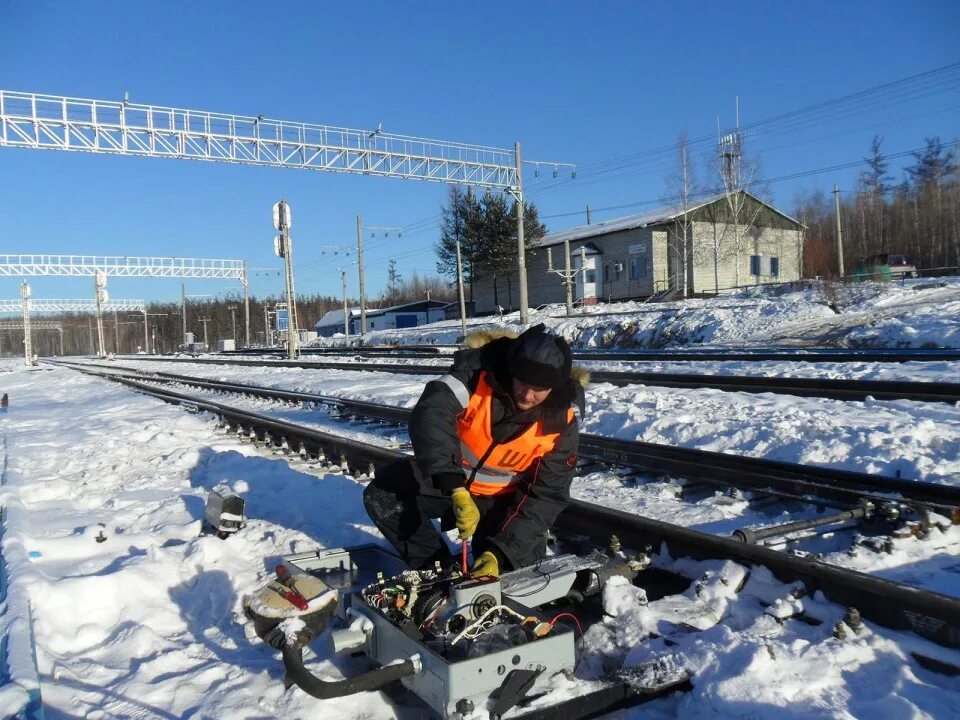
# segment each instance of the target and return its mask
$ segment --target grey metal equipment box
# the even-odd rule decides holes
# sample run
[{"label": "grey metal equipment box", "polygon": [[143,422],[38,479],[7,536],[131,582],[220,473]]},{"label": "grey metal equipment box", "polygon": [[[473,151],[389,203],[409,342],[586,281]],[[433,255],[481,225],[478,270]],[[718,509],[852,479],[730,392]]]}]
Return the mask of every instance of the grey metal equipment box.
[{"label": "grey metal equipment box", "polygon": [[240,497],[210,490],[205,506],[204,521],[209,528],[222,536],[238,531],[244,524],[244,517],[245,501]]},{"label": "grey metal equipment box", "polygon": [[[488,700],[504,683],[511,671],[522,670],[537,674],[526,694],[533,695],[544,692],[552,676],[559,672],[572,671],[575,665],[575,636],[569,628],[557,624],[545,637],[529,637],[519,644],[455,660],[444,657],[391,623],[383,613],[362,600],[361,590],[377,580],[378,573],[388,576],[397,575],[408,569],[401,559],[380,547],[368,545],[347,549],[328,549],[288,556],[282,560],[287,566],[320,578],[330,587],[339,590],[338,616],[346,623],[366,626],[364,651],[372,661],[385,665],[419,656],[420,671],[400,681],[443,718],[458,718],[467,710],[483,708]],[[523,570],[505,574],[500,580],[467,578],[452,592],[451,599],[459,607],[470,607],[475,596],[491,595],[505,606],[525,617],[537,613],[511,597],[510,587],[517,597],[532,597],[540,604],[566,595],[582,561],[574,556],[560,556],[540,564],[532,574]]]}]

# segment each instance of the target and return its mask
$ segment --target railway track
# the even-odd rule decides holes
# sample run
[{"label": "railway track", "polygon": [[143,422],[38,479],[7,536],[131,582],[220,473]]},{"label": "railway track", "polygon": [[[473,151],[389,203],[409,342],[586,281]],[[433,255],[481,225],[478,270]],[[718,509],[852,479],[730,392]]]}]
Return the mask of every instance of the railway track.
[{"label": "railway track", "polygon": [[[628,547],[653,551],[657,549],[673,558],[726,559],[748,566],[763,565],[783,582],[792,583],[794,598],[820,591],[830,601],[857,609],[863,618],[896,630],[910,630],[945,647],[960,648],[960,599],[825,563],[811,557],[798,557],[767,548],[580,501],[574,499],[558,521],[557,530],[566,537],[580,536],[600,545],[608,543],[612,532]],[[343,437],[205,399],[195,397],[131,377],[87,367],[78,369],[85,373],[112,380],[132,389],[193,410],[213,413],[228,428],[276,450],[336,465],[361,479],[379,464],[395,460],[403,455],[398,451]],[[926,667],[948,673],[960,673],[960,669],[940,659],[915,652],[915,657]],[[804,617],[800,618],[817,623],[817,618]]]},{"label": "railway track", "polygon": [[[771,393],[852,401],[861,401],[871,398],[878,400],[902,400],[953,403],[960,402],[960,383],[889,381],[839,380],[835,379],[679,374],[625,371],[591,370],[592,383],[607,383],[617,386],[641,385],[689,389],[713,389],[730,392]],[[258,367],[290,367],[311,369],[379,372],[420,375],[439,375],[447,366],[438,364],[426,365],[393,363],[271,360],[245,360],[236,361],[224,358],[184,358],[144,356],[135,359],[159,362],[206,364],[240,364]]]},{"label": "railway track", "polygon": [[[698,482],[778,495],[786,498],[807,500],[816,499],[848,509],[870,502],[879,507],[887,506],[887,512],[896,511],[898,503],[904,503],[922,512],[936,512],[960,524],[960,488],[915,480],[755,458],[740,455],[619,439],[583,433],[580,439],[580,455],[583,460],[625,466],[642,473],[678,475]],[[113,372],[120,370],[141,381],[182,384],[217,392],[233,393],[286,403],[307,403],[336,407],[363,418],[405,425],[412,412],[406,408],[352,400],[332,396],[200,378],[170,373],[146,373],[132,368],[58,362],[82,370],[97,367]]]},{"label": "railway track", "polygon": [[[892,363],[926,361],[960,360],[960,349],[944,348],[926,349],[922,348],[860,349],[849,348],[741,349],[636,349],[626,350],[603,350],[573,351],[574,360],[665,361],[784,361],[807,362],[888,362]],[[394,355],[398,353],[427,356],[435,356],[445,352],[451,353],[461,346],[455,345],[399,345],[395,346],[322,347],[300,347],[300,355],[335,355],[339,354],[380,355]],[[246,356],[269,355],[286,356],[284,349],[238,349],[224,354]]]}]

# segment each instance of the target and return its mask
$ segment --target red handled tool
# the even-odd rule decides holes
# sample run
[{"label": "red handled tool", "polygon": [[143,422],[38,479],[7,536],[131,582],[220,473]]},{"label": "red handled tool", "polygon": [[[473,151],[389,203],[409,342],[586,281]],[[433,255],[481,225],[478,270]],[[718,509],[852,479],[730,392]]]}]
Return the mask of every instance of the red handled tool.
[{"label": "red handled tool", "polygon": [[462,571],[464,575],[468,575],[468,548],[467,541],[461,542],[461,557]]},{"label": "red handled tool", "polygon": [[282,564],[277,564],[275,571],[278,581],[286,588],[285,592],[281,593],[282,597],[299,609],[304,610],[309,609],[309,604],[306,598],[296,589],[294,579],[287,568]]}]

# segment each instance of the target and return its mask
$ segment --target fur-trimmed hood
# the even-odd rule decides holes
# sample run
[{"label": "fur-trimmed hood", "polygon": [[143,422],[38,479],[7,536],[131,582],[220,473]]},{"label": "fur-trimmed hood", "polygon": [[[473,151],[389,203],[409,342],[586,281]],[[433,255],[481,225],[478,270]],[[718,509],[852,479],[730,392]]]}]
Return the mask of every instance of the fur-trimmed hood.
[{"label": "fur-trimmed hood", "polygon": [[[516,340],[519,335],[516,331],[505,328],[478,329],[465,336],[464,345],[469,348],[478,350],[497,340]],[[583,366],[572,364],[570,374],[571,379],[585,389],[590,382],[590,372]]]}]

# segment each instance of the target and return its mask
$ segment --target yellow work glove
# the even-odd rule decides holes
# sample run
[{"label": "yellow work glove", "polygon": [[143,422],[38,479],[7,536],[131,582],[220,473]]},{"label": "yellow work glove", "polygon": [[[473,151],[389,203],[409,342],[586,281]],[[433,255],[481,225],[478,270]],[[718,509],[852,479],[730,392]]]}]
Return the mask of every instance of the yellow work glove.
[{"label": "yellow work glove", "polygon": [[480,512],[469,491],[465,488],[458,488],[453,491],[451,496],[457,528],[459,532],[459,539],[463,541],[471,537],[475,532],[480,519]]},{"label": "yellow work glove", "polygon": [[474,562],[471,574],[476,577],[499,577],[499,566],[498,561],[495,555],[489,551],[485,551]]}]

